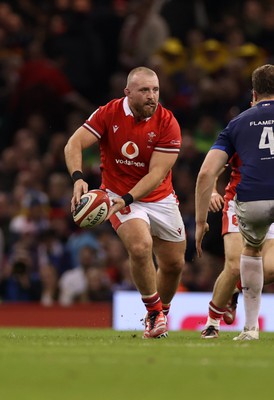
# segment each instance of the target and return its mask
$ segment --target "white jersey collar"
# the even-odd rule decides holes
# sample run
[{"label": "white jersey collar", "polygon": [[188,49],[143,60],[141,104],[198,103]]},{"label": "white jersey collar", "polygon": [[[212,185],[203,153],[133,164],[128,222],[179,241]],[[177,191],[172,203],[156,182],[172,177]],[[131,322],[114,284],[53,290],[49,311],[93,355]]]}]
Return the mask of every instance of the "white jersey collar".
[{"label": "white jersey collar", "polygon": [[129,115],[134,116],[129,106],[128,101],[128,97],[126,96],[123,101],[123,106],[126,117],[127,116]]},{"label": "white jersey collar", "polygon": [[[124,111],[126,116],[131,115],[133,118],[134,116],[129,106],[128,101],[128,97],[126,96],[123,101],[123,105]],[[144,120],[147,121],[152,117],[149,117]]]}]

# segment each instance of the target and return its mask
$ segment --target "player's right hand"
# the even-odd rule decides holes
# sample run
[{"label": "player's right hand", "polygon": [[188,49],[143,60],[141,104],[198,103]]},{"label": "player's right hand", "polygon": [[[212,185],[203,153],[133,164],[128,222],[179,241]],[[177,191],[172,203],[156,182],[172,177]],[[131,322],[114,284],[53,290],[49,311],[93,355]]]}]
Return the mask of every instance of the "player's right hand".
[{"label": "player's right hand", "polygon": [[88,184],[82,179],[78,179],[74,184],[73,192],[73,196],[71,202],[71,212],[74,212],[76,208],[76,207],[79,203],[82,195],[88,192]]},{"label": "player's right hand", "polygon": [[217,192],[213,192],[210,199],[209,210],[209,211],[213,212],[217,212],[221,210],[223,206],[224,202],[224,200],[222,196]]}]

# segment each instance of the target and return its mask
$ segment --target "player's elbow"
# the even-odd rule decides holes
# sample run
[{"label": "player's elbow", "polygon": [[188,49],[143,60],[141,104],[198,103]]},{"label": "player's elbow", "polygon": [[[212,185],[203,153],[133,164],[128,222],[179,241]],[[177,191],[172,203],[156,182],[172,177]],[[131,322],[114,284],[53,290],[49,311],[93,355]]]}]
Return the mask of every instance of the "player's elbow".
[{"label": "player's elbow", "polygon": [[64,152],[65,156],[66,157],[72,153],[79,147],[78,143],[75,139],[74,136],[71,136],[68,140],[64,148]]},{"label": "player's elbow", "polygon": [[201,170],[199,172],[197,179],[197,186],[204,185],[208,185],[212,184],[213,185],[215,181],[215,175],[210,169],[206,168],[201,168]]},{"label": "player's elbow", "polygon": [[64,148],[64,151],[65,157],[68,152],[68,143],[67,143]]},{"label": "player's elbow", "polygon": [[204,179],[212,174],[210,174],[210,171],[205,170],[204,170],[204,169],[200,171],[198,175],[200,179]]},{"label": "player's elbow", "polygon": [[64,152],[65,158],[66,159],[68,158],[71,152],[71,149],[70,138],[64,148]]}]

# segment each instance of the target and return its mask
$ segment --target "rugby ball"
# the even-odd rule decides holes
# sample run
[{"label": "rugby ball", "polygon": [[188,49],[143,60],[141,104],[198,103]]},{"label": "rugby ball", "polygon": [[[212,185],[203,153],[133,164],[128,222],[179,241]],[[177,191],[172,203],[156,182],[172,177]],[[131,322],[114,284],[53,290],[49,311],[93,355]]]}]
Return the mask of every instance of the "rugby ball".
[{"label": "rugby ball", "polygon": [[84,228],[92,228],[104,222],[108,214],[110,206],[110,200],[106,192],[102,190],[98,189],[94,189],[89,191],[81,196],[80,202],[77,206],[73,214],[73,220],[79,227]]}]

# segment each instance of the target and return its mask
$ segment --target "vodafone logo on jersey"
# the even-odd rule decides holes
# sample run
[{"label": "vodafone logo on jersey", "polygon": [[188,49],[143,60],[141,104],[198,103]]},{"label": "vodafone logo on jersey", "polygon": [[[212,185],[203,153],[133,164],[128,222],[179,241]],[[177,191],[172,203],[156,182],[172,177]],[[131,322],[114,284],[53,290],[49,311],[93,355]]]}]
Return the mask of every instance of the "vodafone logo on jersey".
[{"label": "vodafone logo on jersey", "polygon": [[144,168],[146,163],[142,162],[135,161],[131,160],[135,158],[139,155],[139,149],[137,145],[133,142],[132,141],[128,141],[123,145],[121,149],[121,153],[127,158],[126,160],[120,159],[115,159],[116,164],[121,164],[131,166]]},{"label": "vodafone logo on jersey", "polygon": [[133,142],[132,141],[128,141],[122,146],[121,151],[124,156],[129,159],[132,159],[138,156],[139,154],[139,149],[137,145]]}]

